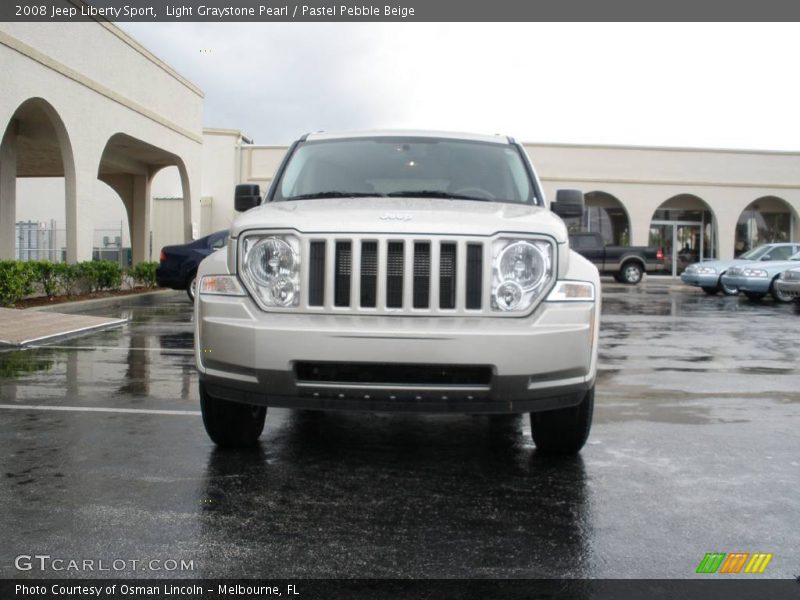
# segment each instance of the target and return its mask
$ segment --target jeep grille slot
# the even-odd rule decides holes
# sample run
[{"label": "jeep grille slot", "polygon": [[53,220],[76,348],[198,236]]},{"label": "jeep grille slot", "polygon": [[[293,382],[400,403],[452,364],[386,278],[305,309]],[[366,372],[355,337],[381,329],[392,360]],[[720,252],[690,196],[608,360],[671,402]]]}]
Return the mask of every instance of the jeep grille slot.
[{"label": "jeep grille slot", "polygon": [[325,241],[313,241],[310,243],[309,256],[309,306],[324,306],[325,267]]},{"label": "jeep grille slot", "polygon": [[378,246],[377,242],[371,241],[363,241],[361,248],[360,287],[360,306],[366,308],[375,308],[377,300],[377,256]]},{"label": "jeep grille slot", "polygon": [[448,386],[490,387],[492,379],[492,367],[485,365],[447,365],[380,363],[316,362],[295,362],[295,372],[298,383],[328,383],[336,385],[393,385],[398,387],[413,386],[450,387]]},{"label": "jeep grille slot", "polygon": [[467,244],[466,302],[466,309],[480,309],[482,292],[483,250],[482,246],[478,244]]},{"label": "jeep grille slot", "polygon": [[404,258],[404,246],[403,242],[388,242],[388,248],[386,282],[386,306],[389,308],[402,308],[403,304],[403,280]]},{"label": "jeep grille slot", "polygon": [[456,304],[456,244],[452,243],[442,243],[440,249],[439,288],[440,309],[454,309]]},{"label": "jeep grille slot", "polygon": [[336,242],[334,300],[334,305],[338,307],[345,307],[350,305],[350,292],[352,267],[351,260],[351,243],[340,241]]},{"label": "jeep grille slot", "polygon": [[430,246],[430,242],[417,242],[414,244],[413,291],[413,308],[418,309],[424,309],[429,307],[430,293],[430,271],[431,265]]},{"label": "jeep grille slot", "polygon": [[492,243],[476,237],[415,234],[381,233],[312,233],[306,236],[300,235],[300,280],[301,296],[299,306],[286,309],[317,313],[377,315],[435,315],[464,316],[493,315],[489,301],[492,258]]}]

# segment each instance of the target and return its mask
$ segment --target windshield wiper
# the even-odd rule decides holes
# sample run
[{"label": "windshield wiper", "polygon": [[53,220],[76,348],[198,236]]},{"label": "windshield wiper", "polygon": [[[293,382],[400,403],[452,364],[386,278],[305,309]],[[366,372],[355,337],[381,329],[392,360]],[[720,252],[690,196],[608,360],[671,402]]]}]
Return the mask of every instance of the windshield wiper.
[{"label": "windshield wiper", "polygon": [[376,192],[359,192],[337,191],[324,191],[315,193],[303,194],[289,197],[285,200],[315,199],[330,198],[345,198],[368,197],[384,197],[387,195]]},{"label": "windshield wiper", "polygon": [[386,194],[389,197],[409,197],[432,198],[455,199],[482,201],[492,201],[488,198],[471,196],[462,194],[455,194],[439,190],[420,190],[414,191],[411,190],[407,191],[399,191]]}]

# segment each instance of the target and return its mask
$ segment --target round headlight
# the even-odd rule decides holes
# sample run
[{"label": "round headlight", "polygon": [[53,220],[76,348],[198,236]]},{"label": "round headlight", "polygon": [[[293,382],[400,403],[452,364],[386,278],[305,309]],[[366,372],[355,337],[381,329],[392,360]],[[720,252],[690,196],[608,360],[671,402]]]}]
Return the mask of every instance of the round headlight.
[{"label": "round headlight", "polygon": [[529,291],[541,284],[545,277],[547,269],[547,257],[538,247],[529,242],[519,241],[509,245],[501,252],[498,262],[499,277],[502,281],[515,284],[524,291]]},{"label": "round headlight", "polygon": [[278,238],[267,238],[256,243],[246,258],[246,267],[257,284],[267,286],[273,286],[279,282],[274,280],[282,275],[288,282],[294,272],[297,259],[296,254],[288,243]]}]

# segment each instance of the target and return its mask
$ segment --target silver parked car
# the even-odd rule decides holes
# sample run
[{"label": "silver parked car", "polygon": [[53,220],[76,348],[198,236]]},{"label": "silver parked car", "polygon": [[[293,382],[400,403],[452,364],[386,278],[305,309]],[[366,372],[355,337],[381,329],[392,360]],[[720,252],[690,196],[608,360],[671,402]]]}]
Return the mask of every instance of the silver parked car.
[{"label": "silver parked car", "polygon": [[769,293],[778,302],[790,302],[794,297],[784,292],[777,285],[780,275],[786,270],[800,265],[800,251],[785,261],[753,262],[730,268],[721,278],[723,285],[737,288],[749,298],[757,301]]},{"label": "silver parked car", "polygon": [[702,288],[706,293],[713,295],[720,291],[727,295],[737,295],[740,291],[729,284],[725,284],[722,280],[722,276],[731,268],[755,261],[783,261],[796,252],[800,251],[800,244],[794,243],[770,243],[754,248],[735,259],[729,260],[718,260],[693,263],[681,274],[681,281],[686,284]]},{"label": "silver parked car", "polygon": [[784,297],[793,299],[795,302],[800,304],[800,267],[784,271],[779,275],[778,280],[773,284],[778,293]]},{"label": "silver parked car", "polygon": [[576,453],[586,443],[592,419],[600,309],[600,282],[597,268],[569,248],[567,229],[560,217],[583,215],[583,193],[562,189],[550,205],[522,146],[508,137],[420,132],[369,132],[342,134],[310,133],[291,146],[264,199],[255,185],[237,186],[235,201],[240,214],[231,226],[229,245],[201,262],[195,313],[195,347],[204,424],[211,439],[220,446],[254,445],[262,431],[267,407],[343,410],[453,412],[476,414],[530,414],[533,439],[541,452]]}]

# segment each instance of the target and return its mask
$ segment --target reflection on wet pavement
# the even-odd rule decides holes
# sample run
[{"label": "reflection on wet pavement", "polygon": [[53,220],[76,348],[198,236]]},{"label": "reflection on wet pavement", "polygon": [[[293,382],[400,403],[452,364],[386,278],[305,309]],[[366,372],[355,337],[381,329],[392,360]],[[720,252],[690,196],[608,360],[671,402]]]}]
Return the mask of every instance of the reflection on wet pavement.
[{"label": "reflection on wet pavement", "polygon": [[[0,409],[0,527],[12,543],[0,544],[0,577],[81,575],[73,573],[18,573],[12,557],[24,552],[83,558],[166,558],[194,560],[195,571],[134,573],[147,576],[582,577],[691,577],[704,552],[747,549],[775,552],[768,575],[788,577],[796,570],[796,543],[800,513],[795,494],[800,474],[798,333],[800,317],[793,306],[694,293],[665,282],[634,287],[605,283],[595,423],[588,445],[577,459],[548,459],[537,454],[530,438],[527,418],[401,415],[272,410],[257,452],[220,452],[207,439],[198,416],[197,376],[194,369],[191,305],[178,293],[135,305],[95,313],[132,318],[126,327],[31,350],[0,353],[0,404],[63,408],[49,411]],[[100,406],[140,412],[84,412]],[[652,561],[653,548],[671,560]]]}]

